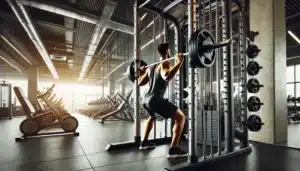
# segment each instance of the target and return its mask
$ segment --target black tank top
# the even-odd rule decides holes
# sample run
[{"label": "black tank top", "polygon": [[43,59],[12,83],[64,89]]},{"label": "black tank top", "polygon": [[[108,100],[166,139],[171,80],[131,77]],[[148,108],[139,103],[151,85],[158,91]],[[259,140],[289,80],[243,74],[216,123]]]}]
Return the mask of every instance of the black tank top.
[{"label": "black tank top", "polygon": [[157,69],[158,65],[155,65],[148,70],[149,83],[149,87],[148,91],[145,95],[146,97],[153,96],[159,96],[163,97],[167,88],[168,84],[168,81],[164,80],[161,76],[160,72],[160,68],[159,70]]}]

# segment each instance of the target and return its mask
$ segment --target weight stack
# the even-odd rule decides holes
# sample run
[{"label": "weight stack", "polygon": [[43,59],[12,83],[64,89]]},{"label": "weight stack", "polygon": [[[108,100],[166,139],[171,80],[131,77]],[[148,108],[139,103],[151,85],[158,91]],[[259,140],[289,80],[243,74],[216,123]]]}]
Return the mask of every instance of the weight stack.
[{"label": "weight stack", "polygon": [[[202,112],[201,110],[197,110],[197,143],[199,144],[203,144],[203,139],[205,139],[203,132],[205,131],[206,132],[206,144],[208,147],[211,143],[211,140],[214,147],[218,145],[218,115],[217,111],[213,110],[214,111],[207,110]],[[211,127],[210,119],[212,116],[212,130]],[[207,113],[205,119],[205,112]],[[204,128],[204,126],[206,126],[206,131]],[[212,134],[212,141],[211,138],[211,132]],[[203,112],[203,116],[202,118],[202,114]]]}]

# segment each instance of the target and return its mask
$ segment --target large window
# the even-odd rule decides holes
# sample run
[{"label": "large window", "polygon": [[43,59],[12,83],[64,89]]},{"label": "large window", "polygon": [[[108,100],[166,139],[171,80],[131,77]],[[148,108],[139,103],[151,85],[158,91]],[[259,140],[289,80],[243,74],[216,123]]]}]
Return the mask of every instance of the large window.
[{"label": "large window", "polygon": [[289,95],[293,97],[300,97],[300,65],[298,64],[299,65],[288,66],[286,72],[287,91],[287,96]]}]

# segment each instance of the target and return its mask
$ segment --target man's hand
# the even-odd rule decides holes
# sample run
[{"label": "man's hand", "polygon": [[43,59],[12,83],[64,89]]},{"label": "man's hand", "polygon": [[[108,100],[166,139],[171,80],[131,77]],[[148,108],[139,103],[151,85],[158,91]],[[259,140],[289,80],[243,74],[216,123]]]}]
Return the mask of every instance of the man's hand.
[{"label": "man's hand", "polygon": [[143,67],[140,67],[140,73],[143,74],[145,73],[147,68],[145,66],[141,66]]},{"label": "man's hand", "polygon": [[184,59],[183,53],[177,53],[177,56],[176,61],[180,63],[182,63]]}]

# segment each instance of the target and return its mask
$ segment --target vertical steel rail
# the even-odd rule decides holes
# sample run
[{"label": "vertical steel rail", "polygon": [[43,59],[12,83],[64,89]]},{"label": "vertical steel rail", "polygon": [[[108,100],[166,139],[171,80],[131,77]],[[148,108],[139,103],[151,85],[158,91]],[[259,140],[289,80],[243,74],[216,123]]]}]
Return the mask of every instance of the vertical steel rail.
[{"label": "vertical steel rail", "polygon": [[[212,68],[213,66],[209,68],[209,82],[210,88],[209,86],[210,94],[208,101],[209,100],[210,119],[210,155],[212,158],[213,154],[213,124],[212,120],[213,116],[213,111],[212,94],[213,90],[212,85],[212,81],[213,81],[212,77],[212,73],[213,69]],[[209,31],[212,32],[212,9],[211,0],[209,0]]]},{"label": "vertical steel rail", "polygon": [[[221,83],[220,58],[220,49],[216,49],[216,71],[217,95],[216,112],[218,116],[217,120],[218,124],[217,126],[218,138],[218,155],[221,155],[221,136],[222,131],[221,122],[221,110],[220,112],[221,104]],[[216,17],[215,28],[216,32],[215,37],[216,42],[219,42],[220,40],[220,27],[219,8],[219,0],[216,0],[216,11],[215,19]]]},{"label": "vertical steel rail", "polygon": [[[174,45],[174,51],[176,55],[179,51],[179,31],[180,33],[179,27],[177,30],[174,26],[174,36],[175,34],[174,38],[175,36]],[[177,81],[178,85],[178,88],[177,86],[178,90],[177,91],[178,95],[178,97],[177,95],[178,99],[176,99],[178,103],[177,104],[177,105],[180,109],[182,98],[182,93],[181,93],[182,91],[180,90],[180,73],[175,75],[179,75],[177,78],[179,78],[178,83]],[[170,128],[171,132],[172,137],[173,136],[173,132],[172,131],[174,123],[174,122],[175,121],[171,120]]]},{"label": "vertical steel rail", "polygon": [[[188,81],[189,87],[189,126],[189,151],[188,149],[189,155],[189,161],[194,162],[198,160],[198,158],[196,155],[196,150],[197,146],[196,141],[196,126],[195,107],[195,69],[193,66],[189,67],[189,83]],[[195,31],[196,27],[196,0],[188,0],[188,37],[190,38],[193,32]],[[191,64],[191,60],[189,60],[190,66]]]},{"label": "vertical steel rail", "polygon": [[[135,63],[135,67],[136,79],[140,74],[140,70],[139,72],[140,64],[140,37],[139,22],[140,20],[138,14],[139,9],[138,4],[138,0],[135,0],[134,3],[133,11],[134,19],[134,53]],[[141,141],[141,123],[140,106],[140,102],[139,97],[140,99],[140,90],[139,88],[137,79],[135,81],[135,105],[134,112],[136,117],[135,128],[135,142],[137,143]]]},{"label": "vertical steel rail", "polygon": [[[242,25],[242,29],[240,26],[240,30],[242,33],[240,39],[243,42],[240,42],[242,47],[240,50],[241,52],[241,70],[243,74],[242,75],[243,80],[242,81],[243,86],[242,87],[243,96],[242,97],[242,101],[244,105],[243,109],[242,121],[246,122],[248,117],[248,110],[246,105],[244,104],[246,103],[248,98],[246,86],[247,84],[247,77],[246,66],[248,62],[247,59],[246,53],[247,39],[247,35],[246,37],[247,31],[248,31],[246,26],[247,26],[246,22],[247,22],[245,15],[246,15],[246,11],[247,9],[246,4],[243,4],[243,7],[240,12],[240,19],[241,20],[240,22]],[[248,128],[244,124],[243,129],[244,141],[242,142],[241,147],[242,148],[248,147],[249,145],[248,132]]]},{"label": "vertical steel rail", "polygon": [[[163,21],[163,27],[164,33],[163,38],[163,42],[167,42],[168,36],[167,20],[165,18]],[[171,102],[174,103],[171,99],[173,98],[171,97],[173,93],[170,93],[170,91],[173,92],[173,89],[172,91],[174,84],[174,80],[172,80],[169,84],[169,90],[170,90],[169,93],[169,97],[168,97]],[[167,131],[168,119],[165,119],[165,126],[164,128],[165,136],[164,136],[166,139],[167,135]],[[170,84],[172,87],[170,88]]]},{"label": "vertical steel rail", "polygon": [[[233,64],[232,55],[233,57],[233,52],[232,45],[231,45],[223,47],[224,54],[223,58],[225,59],[224,64],[224,80],[226,80],[226,86],[227,90],[226,92],[227,108],[225,112],[225,150],[228,154],[228,152],[232,152],[234,149],[234,116],[233,95]],[[223,1],[222,11],[224,15],[223,16],[223,40],[228,39],[232,39],[232,13],[231,8],[232,10],[232,0],[227,0]]]},{"label": "vertical steel rail", "polygon": [[[153,13],[153,23],[152,28],[153,26],[152,34],[153,32],[152,36],[153,40],[153,58],[156,62],[156,49],[155,51],[156,47],[155,49],[156,45],[156,26],[155,13]],[[154,139],[156,139],[156,134],[157,128],[156,119],[154,122]]]},{"label": "vertical steel rail", "polygon": [[[205,68],[200,72],[202,72],[201,83],[202,86],[203,84],[203,91],[201,90],[203,93],[202,97],[199,98],[203,98],[203,103],[200,104],[203,104],[202,112],[203,130],[203,159],[206,159],[206,148],[208,128],[206,127],[208,126],[207,121],[207,112],[208,112],[206,107],[208,106],[207,101],[206,94],[207,96],[207,90],[206,92],[207,84],[207,68]],[[202,0],[202,17],[203,15],[202,22],[202,28],[205,29],[206,21],[205,7],[205,3],[204,0]]]}]

